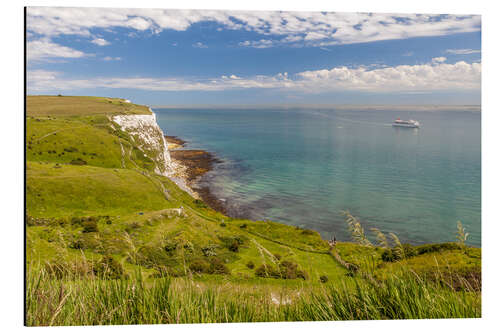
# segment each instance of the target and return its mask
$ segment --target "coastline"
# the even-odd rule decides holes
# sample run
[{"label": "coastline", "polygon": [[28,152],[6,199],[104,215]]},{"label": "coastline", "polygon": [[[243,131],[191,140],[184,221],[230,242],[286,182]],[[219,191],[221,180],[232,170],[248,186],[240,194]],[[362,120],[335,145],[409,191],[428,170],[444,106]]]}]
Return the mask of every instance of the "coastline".
[{"label": "coastline", "polygon": [[215,164],[223,162],[212,153],[204,150],[196,149],[184,149],[187,142],[179,137],[165,135],[174,170],[170,178],[178,184],[178,180],[185,185],[184,189],[194,197],[203,201],[214,210],[227,215],[227,211],[222,201],[215,196],[207,185],[200,185],[200,181],[204,175],[214,169]]}]

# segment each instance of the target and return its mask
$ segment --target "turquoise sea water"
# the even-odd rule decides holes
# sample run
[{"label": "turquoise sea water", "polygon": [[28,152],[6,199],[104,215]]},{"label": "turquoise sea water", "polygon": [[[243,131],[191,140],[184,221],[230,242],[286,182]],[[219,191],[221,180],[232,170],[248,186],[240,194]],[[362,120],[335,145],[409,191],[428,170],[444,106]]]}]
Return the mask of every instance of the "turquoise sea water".
[{"label": "turquoise sea water", "polygon": [[[204,178],[216,196],[225,201],[231,215],[261,220],[267,219],[316,230],[328,239],[334,234],[338,240],[349,240],[347,229],[340,212],[346,209],[359,218],[368,233],[370,226],[398,234],[401,240],[415,244],[430,242],[455,241],[456,221],[461,220],[469,234],[469,245],[481,246],[481,112],[463,111],[363,111],[357,110],[265,109],[155,109],[159,125],[169,135],[174,135],[189,141],[187,148],[199,148],[213,152],[224,161]],[[418,119],[423,126],[419,129],[393,128],[390,124],[396,117]]]}]

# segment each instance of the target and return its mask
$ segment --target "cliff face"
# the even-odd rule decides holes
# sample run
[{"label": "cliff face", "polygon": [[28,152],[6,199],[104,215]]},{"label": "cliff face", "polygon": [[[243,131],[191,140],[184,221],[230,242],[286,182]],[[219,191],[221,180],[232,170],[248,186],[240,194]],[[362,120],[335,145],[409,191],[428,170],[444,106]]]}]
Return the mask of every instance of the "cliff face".
[{"label": "cliff face", "polygon": [[163,132],[156,122],[156,116],[153,112],[151,115],[121,115],[115,116],[111,119],[122,128],[120,129],[131,135],[132,139],[143,152],[155,162],[156,166],[154,171],[158,174],[166,176],[170,175],[173,169],[173,167],[168,148]]}]

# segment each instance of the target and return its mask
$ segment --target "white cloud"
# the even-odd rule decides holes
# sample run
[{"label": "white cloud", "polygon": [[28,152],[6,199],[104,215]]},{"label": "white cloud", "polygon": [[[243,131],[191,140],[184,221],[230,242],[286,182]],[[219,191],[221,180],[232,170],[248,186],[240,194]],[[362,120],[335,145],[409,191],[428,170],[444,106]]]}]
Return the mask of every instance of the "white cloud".
[{"label": "white cloud", "polygon": [[79,58],[91,55],[80,51],[64,46],[54,43],[47,38],[43,38],[38,40],[32,40],[27,42],[27,51],[28,61],[37,61],[46,60],[52,58]]},{"label": "white cloud", "polygon": [[192,46],[196,48],[207,48],[209,47],[201,42],[197,42],[192,45]]},{"label": "white cloud", "polygon": [[261,39],[262,40],[254,41],[248,41],[240,42],[239,45],[242,46],[249,46],[255,48],[269,48],[276,44],[277,43],[271,40]]},{"label": "white cloud", "polygon": [[[358,43],[382,40],[429,36],[436,36],[477,31],[481,30],[481,17],[476,15],[437,15],[347,13],[252,11],[178,10],[108,8],[104,10],[96,8],[28,7],[27,27],[28,31],[45,36],[65,34],[92,36],[91,29],[122,27],[134,29],[138,31],[150,30],[157,33],[165,29],[184,31],[193,24],[204,21],[218,22],[227,29],[252,31],[264,35],[277,35],[282,37],[275,40],[266,37],[272,45],[292,43],[319,47],[328,45]],[[248,41],[247,45],[241,44],[243,46],[256,47],[265,47],[266,43]]]},{"label": "white cloud", "polygon": [[448,59],[445,57],[434,57],[436,58],[432,58],[432,63],[442,63],[446,61]]},{"label": "white cloud", "polygon": [[97,45],[101,46],[105,46],[110,44],[109,42],[104,39],[100,38],[94,38],[91,42]]},{"label": "white cloud", "polygon": [[123,59],[120,57],[113,57],[107,56],[102,59],[105,61],[119,61]]},{"label": "white cloud", "polygon": [[28,90],[32,92],[70,90],[92,88],[110,88],[133,89],[156,91],[219,91],[235,89],[251,89],[255,88],[278,89],[311,93],[334,91],[404,92],[434,91],[445,90],[450,91],[479,90],[481,83],[481,64],[461,61],[454,64],[449,64],[441,62],[433,62],[421,65],[403,65],[392,67],[377,67],[361,66],[354,68],[349,68],[344,66],[327,69],[300,72],[293,75],[286,73],[279,73],[273,76],[260,75],[246,78],[233,75],[216,78],[192,79],[172,78],[136,77],[101,77],[90,79],[82,79],[66,78],[62,73],[39,70],[28,72]]},{"label": "white cloud", "polygon": [[461,55],[466,55],[470,54],[481,53],[481,51],[480,50],[466,49],[447,49],[446,52],[447,53]]}]

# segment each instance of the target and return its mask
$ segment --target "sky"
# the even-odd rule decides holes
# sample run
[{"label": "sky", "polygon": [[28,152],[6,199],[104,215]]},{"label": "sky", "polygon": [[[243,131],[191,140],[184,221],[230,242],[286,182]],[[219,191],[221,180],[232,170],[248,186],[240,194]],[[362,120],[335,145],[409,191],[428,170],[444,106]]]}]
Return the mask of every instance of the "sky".
[{"label": "sky", "polygon": [[159,105],[314,105],[346,104],[479,105],[481,101],[481,17],[476,15],[446,15],[308,12],[137,9],[29,7],[27,11],[27,80],[28,94],[90,95],[127,98],[138,104]]}]

